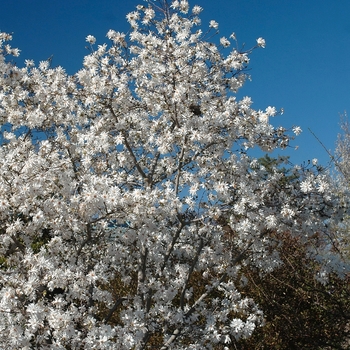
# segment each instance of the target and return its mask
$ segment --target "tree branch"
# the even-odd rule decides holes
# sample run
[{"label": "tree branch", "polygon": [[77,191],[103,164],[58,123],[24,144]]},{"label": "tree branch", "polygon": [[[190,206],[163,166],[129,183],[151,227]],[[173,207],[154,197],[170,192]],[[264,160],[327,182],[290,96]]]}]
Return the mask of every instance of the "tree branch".
[{"label": "tree branch", "polygon": [[154,158],[152,167],[148,175],[148,183],[150,187],[152,186],[153,178],[155,172],[156,166],[157,166],[160,155],[160,152],[157,152],[155,158]]},{"label": "tree branch", "polygon": [[164,261],[162,267],[161,266],[161,271],[163,271],[166,266],[167,263],[173,250],[175,244],[182,230],[185,225],[183,222],[180,222],[179,228],[178,228],[173,237],[172,241],[169,245],[167,249],[166,253],[164,257]]},{"label": "tree branch", "polygon": [[200,239],[200,243],[197,249],[196,254],[194,258],[190,268],[188,272],[187,278],[182,290],[180,298],[180,306],[183,311],[184,308],[184,301],[185,295],[189,281],[196,265],[198,261],[199,255],[200,255],[204,245],[204,241],[202,237]]},{"label": "tree branch", "polygon": [[105,317],[104,322],[107,323],[111,318],[113,314],[118,308],[122,303],[124,300],[128,300],[125,298],[121,298],[117,299],[115,303],[111,309],[109,311],[108,315]]},{"label": "tree branch", "polygon": [[181,171],[183,164],[183,159],[185,151],[184,147],[185,145],[185,143],[184,143],[180,153],[179,160],[179,162],[177,170],[178,171],[175,182],[175,194],[178,195],[179,189],[179,185],[181,173]]},{"label": "tree branch", "polygon": [[129,153],[133,160],[134,166],[135,166],[142,177],[142,178],[147,179],[147,175],[144,172],[139,164],[135,155],[127,139],[127,135],[126,135],[125,131],[122,132],[124,139],[124,143]]}]

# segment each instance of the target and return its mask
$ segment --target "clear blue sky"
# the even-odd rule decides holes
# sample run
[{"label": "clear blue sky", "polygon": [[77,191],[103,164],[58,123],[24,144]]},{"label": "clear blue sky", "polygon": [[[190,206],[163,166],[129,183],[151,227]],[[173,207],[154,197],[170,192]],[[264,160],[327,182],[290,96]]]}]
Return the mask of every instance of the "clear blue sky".
[{"label": "clear blue sky", "polygon": [[[241,93],[252,97],[256,109],[263,109],[269,105],[284,109],[284,115],[276,118],[275,123],[288,127],[300,125],[304,132],[292,143],[300,146],[297,151],[288,150],[293,163],[300,163],[309,159],[318,158],[322,164],[326,164],[329,159],[322,147],[309,132],[310,127],[328,149],[333,150],[339,129],[339,116],[346,110],[350,112],[350,0],[190,0],[190,5],[198,4],[204,8],[201,18],[203,26],[207,26],[209,20],[214,19],[219,23],[220,34],[227,37],[234,31],[240,44],[246,43],[247,48],[254,45],[257,37],[266,38],[266,49],[255,51],[251,58],[250,71],[252,82],[247,82]],[[105,36],[108,30],[126,31],[129,27],[124,16],[143,0],[8,0],[2,2],[0,17],[0,31],[14,33],[13,46],[21,49],[21,56],[15,60],[19,66],[23,65],[24,59],[34,59],[36,63],[53,55],[53,66],[62,65],[71,75],[81,68],[83,57],[87,53],[85,39],[88,34],[95,35],[99,44],[109,41]]]}]

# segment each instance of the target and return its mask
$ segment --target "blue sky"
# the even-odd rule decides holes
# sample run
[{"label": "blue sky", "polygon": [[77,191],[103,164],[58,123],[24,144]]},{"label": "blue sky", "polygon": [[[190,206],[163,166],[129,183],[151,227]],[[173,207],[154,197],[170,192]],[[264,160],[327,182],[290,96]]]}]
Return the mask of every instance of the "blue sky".
[{"label": "blue sky", "polygon": [[[296,125],[300,125],[304,132],[292,142],[299,147],[297,151],[290,149],[279,154],[290,154],[292,163],[298,164],[317,157],[324,166],[330,160],[326,152],[308,130],[309,127],[330,151],[334,149],[339,127],[340,115],[350,110],[350,0],[200,0],[190,1],[190,5],[198,4],[204,8],[202,15],[202,24],[205,28],[211,19],[215,19],[219,24],[220,35],[228,37],[234,31],[239,43],[249,48],[254,45],[257,38],[262,36],[266,41],[266,48],[255,51],[251,57],[250,72],[252,80],[243,87],[241,94],[252,97],[254,109],[263,109],[269,105],[284,109],[284,114],[274,120],[274,124],[280,124],[287,128]],[[21,49],[21,56],[15,60],[20,67],[26,59],[34,59],[36,63],[53,55],[53,66],[62,65],[71,75],[81,68],[83,57],[87,54],[85,38],[88,34],[95,35],[99,44],[109,41],[105,36],[108,30],[127,31],[128,25],[125,18],[126,14],[134,9],[142,0],[11,0],[3,1],[0,16],[0,31],[14,33],[12,45]]]}]

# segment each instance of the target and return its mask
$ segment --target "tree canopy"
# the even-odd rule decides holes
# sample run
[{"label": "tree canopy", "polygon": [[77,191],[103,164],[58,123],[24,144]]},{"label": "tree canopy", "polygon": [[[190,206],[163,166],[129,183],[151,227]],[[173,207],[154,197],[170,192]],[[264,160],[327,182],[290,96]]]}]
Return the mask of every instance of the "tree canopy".
[{"label": "tree canopy", "polygon": [[342,276],[346,273],[338,255],[332,249],[329,220],[336,220],[335,210],[337,203],[326,176],[315,167],[290,169],[293,176],[284,181],[285,173],[272,164],[268,167],[248,154],[255,146],[267,151],[287,147],[293,131],[299,134],[300,128],[288,129],[271,125],[270,119],[279,113],[269,105],[265,110],[253,110],[250,97],[239,99],[235,95],[247,78],[246,70],[252,50],[265,46],[265,40],[259,37],[252,49],[241,51],[235,36],[218,38],[218,24],[213,20],[203,32],[199,16],[202,9],[199,5],[190,8],[187,0],[169,1],[149,1],[129,14],[130,31],[126,34],[111,30],[107,34],[110,44],[96,45],[93,35],[86,36],[91,52],[84,58],[83,68],[74,75],[67,75],[62,67],[51,67],[50,61],[41,62],[37,68],[30,59],[23,68],[16,66],[9,57],[20,53],[8,45],[11,35],[0,33],[0,117],[3,133],[0,170],[0,344],[10,349],[225,349],[250,336],[264,321],[263,310],[253,297],[239,288],[248,280],[245,275],[247,268],[258,269],[261,275],[270,273],[281,267],[284,262],[279,253],[285,233],[305,246],[305,256],[319,264],[315,276],[321,283],[327,283],[330,272]]}]

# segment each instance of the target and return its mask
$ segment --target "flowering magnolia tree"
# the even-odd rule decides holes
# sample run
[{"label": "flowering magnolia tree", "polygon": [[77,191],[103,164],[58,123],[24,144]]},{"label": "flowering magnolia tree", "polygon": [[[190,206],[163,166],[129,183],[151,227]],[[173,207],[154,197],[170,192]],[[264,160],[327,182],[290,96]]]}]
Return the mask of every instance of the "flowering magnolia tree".
[{"label": "flowering magnolia tree", "polygon": [[[37,68],[29,59],[24,68],[17,68],[6,56],[19,54],[6,43],[11,36],[1,32],[0,81],[0,115],[3,128],[0,171],[0,344],[7,349],[223,349],[241,338],[249,337],[257,326],[263,323],[263,313],[249,296],[239,293],[238,286],[246,281],[241,269],[243,265],[256,266],[265,274],[282,264],[277,250],[283,231],[308,243],[310,257],[327,262],[317,276],[325,280],[333,259],[317,250],[321,241],[324,247],[328,238],[326,221],[332,214],[333,200],[324,176],[311,169],[305,173],[296,167],[297,180],[285,181],[283,172],[266,168],[246,153],[255,146],[267,151],[287,147],[290,138],[286,129],[272,126],[268,119],[277,114],[275,107],[267,107],[264,111],[252,109],[250,98],[236,99],[235,94],[245,81],[250,51],[240,52],[234,35],[218,39],[216,44],[205,39],[217,33],[218,24],[211,20],[207,34],[200,30],[199,5],[190,9],[186,0],[169,2],[163,0],[139,7],[127,16],[131,29],[128,35],[111,30],[106,34],[112,44],[95,47],[95,37],[88,35],[87,40],[91,45],[91,53],[84,58],[84,67],[71,77],[61,67],[51,68],[49,62],[41,62]],[[264,47],[265,41],[259,37],[256,47]]]}]

